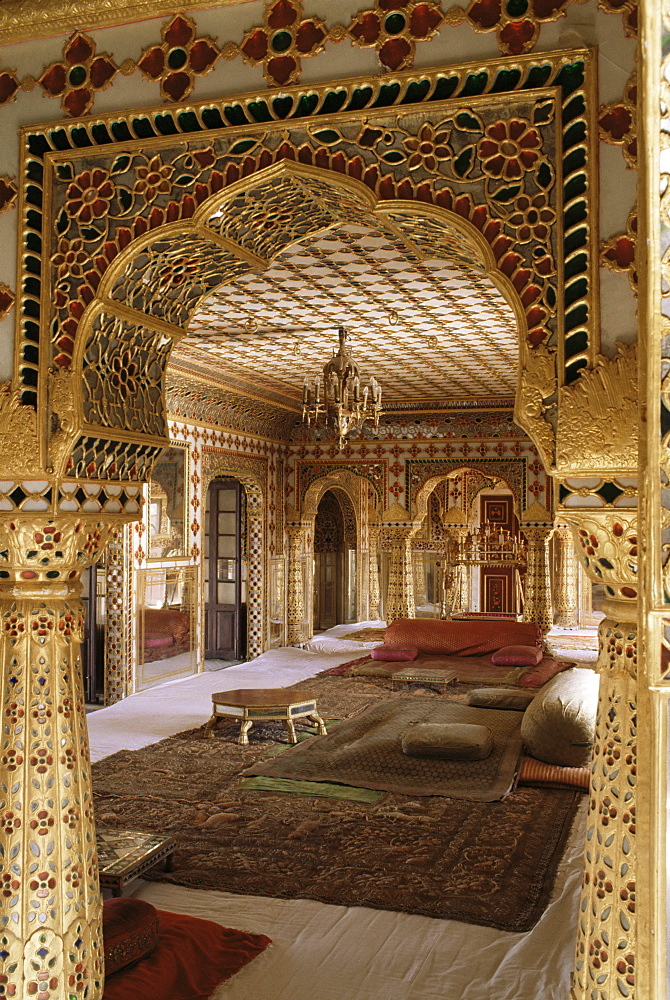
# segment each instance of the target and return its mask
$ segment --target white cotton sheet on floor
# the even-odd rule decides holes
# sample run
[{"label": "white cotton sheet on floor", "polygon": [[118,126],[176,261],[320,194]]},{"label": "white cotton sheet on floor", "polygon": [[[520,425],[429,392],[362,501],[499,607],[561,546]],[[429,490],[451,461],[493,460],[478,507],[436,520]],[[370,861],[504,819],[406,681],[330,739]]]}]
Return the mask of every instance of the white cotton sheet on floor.
[{"label": "white cotton sheet on floor", "polygon": [[[351,636],[352,632],[368,628],[376,628],[381,629],[386,627],[386,622],[379,620],[370,621],[336,626],[315,635],[303,645],[306,650],[315,652],[334,653],[348,652],[350,655],[358,651],[363,655],[382,642],[381,639],[366,641],[358,640]],[[342,639],[341,636],[349,636],[349,639]]]},{"label": "white cotton sheet on floor", "polygon": [[[567,1000],[574,952],[587,801],[584,797],[561,864],[554,896],[538,924],[526,934],[513,934],[463,923],[366,908],[332,906],[308,900],[283,900],[188,889],[163,883],[136,882],[128,891],[163,908],[215,920],[224,925],[270,936],[274,944],[213,994],[216,1000],[340,1000]],[[351,650],[337,654],[310,652],[292,647],[267,651],[255,660],[212,673],[207,672],[142,692],[87,716],[93,761],[122,749],[139,748],[186,729],[201,725],[210,717],[212,692],[247,687],[288,686],[351,658]]]},{"label": "white cotton sheet on floor", "polygon": [[203,725],[211,715],[211,696],[214,692],[246,688],[287,687],[314,676],[321,671],[352,659],[350,652],[324,654],[293,647],[285,647],[267,651],[253,660],[213,672],[205,672],[136,693],[109,707],[90,713],[87,717],[91,747],[91,759],[95,761],[120,749],[137,749],[159,741],[175,733]]}]

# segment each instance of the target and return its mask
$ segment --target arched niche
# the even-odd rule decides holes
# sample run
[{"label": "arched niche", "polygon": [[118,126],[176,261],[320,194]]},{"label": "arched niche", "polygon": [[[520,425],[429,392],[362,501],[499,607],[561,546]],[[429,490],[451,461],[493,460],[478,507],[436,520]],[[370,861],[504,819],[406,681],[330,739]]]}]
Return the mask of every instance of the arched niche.
[{"label": "arched niche", "polygon": [[[288,246],[347,222],[376,224],[410,247],[421,257],[439,257],[492,282],[514,313],[518,339],[520,381],[515,415],[545,455],[553,450],[553,432],[537,406],[536,369],[545,372],[555,356],[545,342],[554,336],[547,327],[541,339],[528,320],[539,315],[537,305],[531,310],[540,288],[526,289],[534,274],[506,251],[501,257],[500,226],[491,222],[489,205],[471,206],[475,221],[445,196],[439,205],[408,197],[385,198],[358,179],[285,159],[212,193],[202,190],[202,201],[187,220],[161,222],[157,227],[115,226],[106,253],[96,256],[96,271],[87,272],[88,281],[73,278],[54,292],[60,306],[53,322],[55,368],[52,377],[53,429],[48,448],[55,466],[67,478],[142,478],[165,437],[164,372],[173,346],[188,333],[189,320],[200,303],[215,288],[254,271],[261,272]],[[403,193],[412,194],[414,179],[410,175]]]},{"label": "arched niche", "polygon": [[[369,481],[365,478],[348,469],[336,469],[331,473],[313,481],[307,489],[303,498],[299,517],[306,530],[305,535],[309,555],[313,556],[314,536],[314,525],[319,505],[324,495],[329,491],[333,492],[343,513],[354,519],[355,545],[355,599],[357,620],[367,620],[369,604],[368,584],[369,574],[369,548],[368,525]],[[310,631],[312,627],[311,613],[310,609]]]}]

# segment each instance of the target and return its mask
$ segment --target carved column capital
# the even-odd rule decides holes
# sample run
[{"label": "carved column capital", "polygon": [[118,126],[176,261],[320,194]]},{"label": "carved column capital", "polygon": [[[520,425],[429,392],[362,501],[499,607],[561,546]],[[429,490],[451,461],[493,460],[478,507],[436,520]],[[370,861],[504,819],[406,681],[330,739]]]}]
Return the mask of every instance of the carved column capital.
[{"label": "carved column capital", "polygon": [[639,589],[638,568],[637,510],[633,508],[572,509],[561,511],[561,517],[571,529],[577,554],[590,580],[603,586],[608,596],[604,606],[605,613],[616,620],[637,621],[637,602]]}]

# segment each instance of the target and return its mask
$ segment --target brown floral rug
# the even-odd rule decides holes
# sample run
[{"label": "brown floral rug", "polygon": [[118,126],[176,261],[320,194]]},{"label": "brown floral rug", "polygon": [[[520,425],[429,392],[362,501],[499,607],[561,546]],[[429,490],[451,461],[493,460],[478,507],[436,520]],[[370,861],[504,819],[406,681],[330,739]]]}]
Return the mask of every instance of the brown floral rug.
[{"label": "brown floral rug", "polygon": [[[243,790],[241,771],[278,751],[287,734],[279,724],[271,723],[251,729],[249,747],[239,747],[234,741],[237,727],[225,724],[212,740],[204,738],[201,730],[182,733],[140,750],[119,752],[93,765],[96,818],[99,826],[138,829],[176,837],[175,871],[152,871],[143,877],[192,887],[292,899],[307,898],[333,904],[365,906],[487,925],[509,931],[525,931],[535,924],[546,906],[580,794],[556,789],[522,788],[499,802],[487,803],[433,796],[415,797],[390,793],[374,804]],[[413,699],[412,693],[384,691],[384,682],[322,678],[312,682],[324,718],[356,713],[381,696]]]}]

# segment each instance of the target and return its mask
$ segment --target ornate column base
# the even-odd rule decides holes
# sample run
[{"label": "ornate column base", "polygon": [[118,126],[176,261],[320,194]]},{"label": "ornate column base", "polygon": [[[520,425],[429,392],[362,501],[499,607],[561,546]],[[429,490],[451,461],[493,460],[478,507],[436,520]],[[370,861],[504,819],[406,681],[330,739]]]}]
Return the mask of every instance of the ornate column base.
[{"label": "ornate column base", "polygon": [[384,532],[391,549],[388,586],[386,598],[386,620],[388,624],[399,618],[413,618],[416,613],[413,584],[413,565],[411,539],[416,529],[413,525],[397,525],[385,526]]}]

